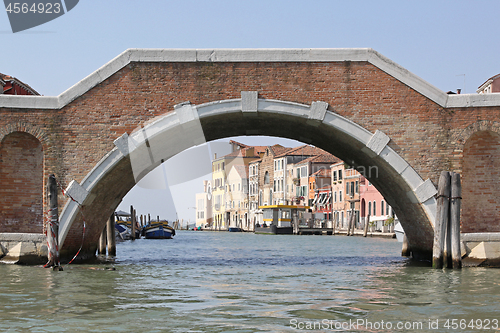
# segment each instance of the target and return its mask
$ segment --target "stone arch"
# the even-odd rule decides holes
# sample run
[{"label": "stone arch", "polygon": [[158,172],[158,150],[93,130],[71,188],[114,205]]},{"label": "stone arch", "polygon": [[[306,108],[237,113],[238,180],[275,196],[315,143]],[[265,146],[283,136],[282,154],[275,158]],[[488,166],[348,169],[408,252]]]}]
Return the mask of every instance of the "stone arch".
[{"label": "stone arch", "polygon": [[0,192],[0,232],[31,233],[43,233],[43,149],[41,141],[33,135],[25,131],[16,131],[15,128],[10,128],[8,134],[2,133],[0,143]]},{"label": "stone arch", "polygon": [[[295,139],[322,148],[361,170],[368,170],[374,166],[378,168],[377,177],[368,177],[396,211],[406,232],[414,254],[418,258],[430,258],[432,252],[433,228],[436,201],[434,197],[436,189],[430,180],[423,180],[413,168],[388,145],[390,138],[378,130],[373,133],[328,109],[328,103],[314,102],[310,105],[274,100],[258,99],[256,92],[242,92],[242,98],[208,103],[196,106],[186,103],[176,106],[174,111],[152,121],[133,133],[124,135],[115,141],[116,148],[109,152],[79,184],[73,181],[68,187],[67,192],[74,193],[78,201],[84,205],[87,222],[91,221],[92,225],[88,226],[84,251],[92,255],[95,251],[97,240],[107,218],[111,214],[128,191],[145,175],[167,159],[184,150],[204,142],[227,137],[246,135],[264,135]],[[82,222],[78,212],[78,203],[69,199],[61,214],[61,230],[60,235],[61,255],[73,255],[80,245],[76,240],[81,239]],[[72,240],[66,244],[67,238]]]},{"label": "stone arch", "polygon": [[500,185],[500,134],[496,131],[486,129],[477,131],[470,135],[464,145],[462,170],[463,182],[462,195],[463,199],[462,210],[462,224],[461,228],[463,233],[494,232],[500,232],[500,197],[496,194]]},{"label": "stone arch", "polygon": [[8,135],[15,132],[22,132],[30,134],[34,137],[39,140],[42,145],[44,151],[48,145],[48,137],[44,131],[38,127],[24,122],[14,122],[16,123],[11,123],[1,128],[0,129],[0,143]]},{"label": "stone arch", "polygon": [[[500,122],[488,120],[481,120],[473,123],[466,127],[462,129],[454,130],[452,134],[448,143],[452,146],[457,147],[457,150],[462,152],[464,151],[466,142],[476,133],[482,131],[491,131],[500,134]],[[463,162],[461,154],[455,154],[454,160],[455,160],[455,168],[460,174],[463,170]]]}]

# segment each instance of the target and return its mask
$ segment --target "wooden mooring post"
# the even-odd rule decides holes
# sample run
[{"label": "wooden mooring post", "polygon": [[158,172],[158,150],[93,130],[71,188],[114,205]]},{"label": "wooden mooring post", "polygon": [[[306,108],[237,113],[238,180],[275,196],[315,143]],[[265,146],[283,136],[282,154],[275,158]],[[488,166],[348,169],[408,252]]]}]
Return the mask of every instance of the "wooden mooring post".
[{"label": "wooden mooring post", "polygon": [[116,256],[116,248],[115,227],[115,215],[113,212],[109,218],[107,222],[107,228],[106,226],[107,234],[108,254],[108,256]]},{"label": "wooden mooring post", "polygon": [[411,251],[408,240],[406,234],[404,234],[403,237],[402,253],[401,256],[406,257],[410,257],[411,255]]},{"label": "wooden mooring post", "polygon": [[443,170],[439,179],[437,201],[437,209],[434,233],[434,240],[432,268],[453,268],[457,269],[461,268],[460,214],[461,198],[461,188],[460,175],[457,173],[451,173]]},{"label": "wooden mooring post", "polygon": [[450,218],[450,231],[449,233],[451,241],[451,259],[452,263],[451,268],[456,269],[462,268],[461,254],[460,225],[460,220],[461,198],[461,185],[460,174],[456,173],[452,173],[451,178]]},{"label": "wooden mooring post", "polygon": [[134,240],[135,240],[136,218],[136,212],[132,205],[131,205],[130,209],[131,219],[131,239]]},{"label": "wooden mooring post", "polygon": [[351,214],[348,226],[347,236],[352,236],[354,235],[355,219],[355,213],[354,209],[351,209]]},{"label": "wooden mooring post", "polygon": [[48,223],[46,229],[47,233],[48,253],[48,263],[43,267],[53,267],[54,270],[62,270],[62,267],[60,265],[59,250],[58,239],[59,231],[58,208],[58,188],[56,179],[54,174],[50,174],[48,180],[47,187],[47,191],[49,199]]},{"label": "wooden mooring post", "polygon": [[437,202],[437,208],[436,219],[434,229],[434,238],[433,251],[432,268],[443,268],[443,259],[446,230],[448,225],[449,209],[449,198],[451,193],[450,188],[451,180],[449,171],[443,171],[440,176],[438,185]]},{"label": "wooden mooring post", "polygon": [[99,239],[98,252],[99,255],[105,255],[106,253],[107,234],[107,226],[105,225],[102,231]]},{"label": "wooden mooring post", "polygon": [[370,215],[368,214],[365,219],[365,221],[363,233],[363,237],[367,237],[368,225],[369,227],[370,219]]}]

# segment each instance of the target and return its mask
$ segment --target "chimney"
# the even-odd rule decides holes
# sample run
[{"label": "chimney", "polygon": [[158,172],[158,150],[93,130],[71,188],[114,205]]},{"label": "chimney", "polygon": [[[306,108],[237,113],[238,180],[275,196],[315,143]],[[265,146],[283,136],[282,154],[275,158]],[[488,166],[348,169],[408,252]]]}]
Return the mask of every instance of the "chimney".
[{"label": "chimney", "polygon": [[207,190],[208,180],[204,180],[203,183],[204,189],[204,193],[207,193]]},{"label": "chimney", "polygon": [[214,153],[214,160],[218,159],[217,158],[217,153]]},{"label": "chimney", "polygon": [[245,152],[245,156],[248,157],[254,156],[254,147],[249,147],[251,148],[247,148]]},{"label": "chimney", "polygon": [[461,89],[457,89],[457,94],[461,94]]}]

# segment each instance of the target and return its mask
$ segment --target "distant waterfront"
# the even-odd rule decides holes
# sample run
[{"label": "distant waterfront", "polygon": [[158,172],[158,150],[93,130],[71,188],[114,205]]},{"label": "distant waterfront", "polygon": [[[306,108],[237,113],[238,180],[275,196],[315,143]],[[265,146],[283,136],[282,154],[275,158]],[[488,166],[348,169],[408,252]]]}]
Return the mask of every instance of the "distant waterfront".
[{"label": "distant waterfront", "polygon": [[[359,323],[364,325],[350,327],[348,331],[392,332],[396,331],[417,332],[465,332],[494,331],[492,321],[487,331],[469,328],[456,330],[443,328],[447,320],[455,319],[475,322],[498,319],[499,271],[495,269],[467,268],[460,271],[444,271],[413,264],[400,256],[401,244],[392,239],[335,236],[278,236],[241,233],[179,231],[173,240],[138,240],[118,244],[116,264],[110,265],[69,265],[62,273],[31,266],[1,265],[0,306],[0,331],[57,332],[75,331],[92,332],[303,332],[315,324],[318,332],[335,331],[335,326]],[[414,329],[396,330],[397,323],[416,325]],[[433,323],[439,324],[439,331],[428,327]],[[96,269],[114,266],[116,271]]]}]

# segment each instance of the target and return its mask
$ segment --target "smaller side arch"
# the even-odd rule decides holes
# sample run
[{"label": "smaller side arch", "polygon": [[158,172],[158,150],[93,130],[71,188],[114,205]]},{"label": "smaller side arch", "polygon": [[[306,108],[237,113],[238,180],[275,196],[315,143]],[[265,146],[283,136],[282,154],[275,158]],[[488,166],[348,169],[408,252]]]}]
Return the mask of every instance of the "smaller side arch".
[{"label": "smaller side arch", "polygon": [[11,233],[43,233],[44,182],[43,175],[43,150],[41,142],[31,134],[24,131],[13,131],[6,135],[3,135],[0,141],[0,178],[2,181],[0,184],[0,232]]},{"label": "smaller side arch", "polygon": [[31,124],[23,122],[15,122],[4,126],[0,128],[0,143],[8,135],[15,132],[22,132],[30,134],[36,138],[40,141],[44,151],[48,145],[48,137],[46,133],[40,128]]},{"label": "smaller side arch", "polygon": [[462,198],[463,196],[462,211],[462,233],[490,232],[500,232],[500,198],[496,194],[500,185],[500,134],[491,130],[481,130],[472,134],[464,144],[462,169],[463,179]]}]

